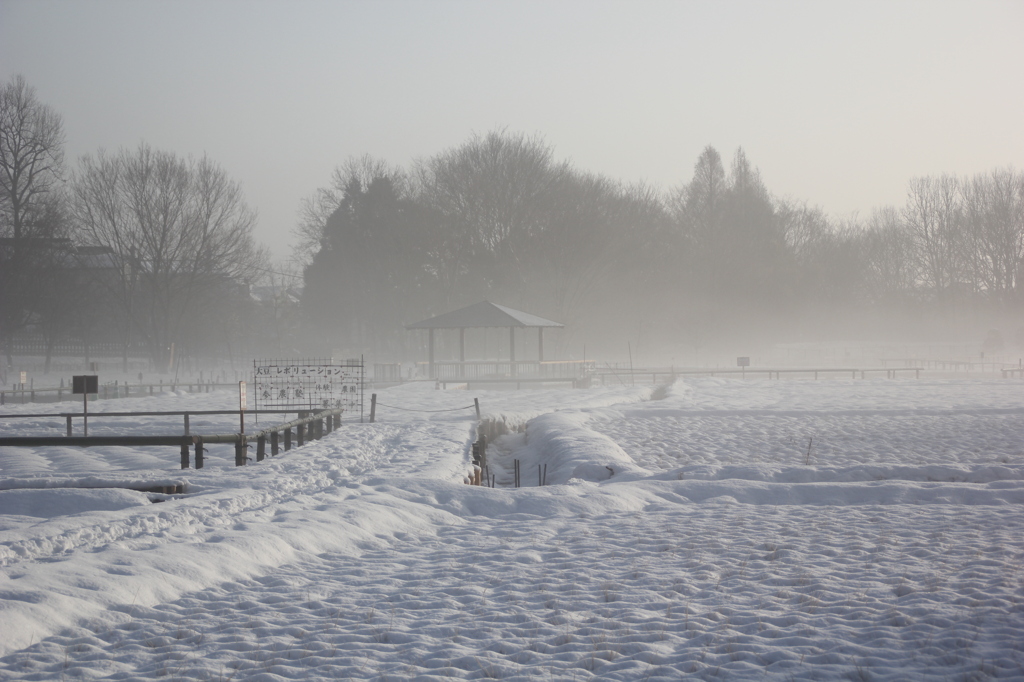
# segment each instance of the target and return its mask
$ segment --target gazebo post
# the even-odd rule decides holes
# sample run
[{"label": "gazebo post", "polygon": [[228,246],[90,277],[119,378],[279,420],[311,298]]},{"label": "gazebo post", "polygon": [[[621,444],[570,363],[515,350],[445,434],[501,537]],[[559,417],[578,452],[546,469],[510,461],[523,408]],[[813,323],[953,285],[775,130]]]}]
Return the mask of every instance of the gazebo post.
[{"label": "gazebo post", "polygon": [[[505,327],[509,328],[509,350],[508,355],[510,366],[507,376],[513,377],[519,382],[516,354],[516,328],[538,328],[538,360],[544,362],[543,327],[564,327],[562,324],[520,311],[508,308],[485,301],[405,326],[407,330],[428,329],[428,376],[437,381],[439,372],[435,355],[435,329],[459,329],[459,355],[460,379],[466,379],[467,374],[465,344],[465,330],[475,328],[493,329],[497,330]],[[481,370],[480,376],[472,375],[477,379],[487,379],[488,371]],[[497,366],[492,371],[500,371],[501,359],[493,356]],[[455,375],[446,375],[447,379],[455,379]],[[486,351],[487,341],[484,337],[484,351]]]},{"label": "gazebo post", "polygon": [[510,326],[509,329],[510,355],[510,375],[513,376],[517,375],[515,363],[516,359],[515,357],[514,332],[514,327]]},{"label": "gazebo post", "polygon": [[428,355],[429,363],[428,368],[429,378],[435,378],[434,349],[434,328],[429,328],[429,342],[428,346],[429,348]]}]

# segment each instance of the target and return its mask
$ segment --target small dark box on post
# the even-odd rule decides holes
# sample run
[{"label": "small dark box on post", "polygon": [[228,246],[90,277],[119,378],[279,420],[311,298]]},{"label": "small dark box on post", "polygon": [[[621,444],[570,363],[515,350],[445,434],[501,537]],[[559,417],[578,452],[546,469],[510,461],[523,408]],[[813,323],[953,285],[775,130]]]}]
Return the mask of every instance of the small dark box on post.
[{"label": "small dark box on post", "polygon": [[98,376],[90,375],[78,375],[72,377],[72,382],[73,394],[98,394]]}]

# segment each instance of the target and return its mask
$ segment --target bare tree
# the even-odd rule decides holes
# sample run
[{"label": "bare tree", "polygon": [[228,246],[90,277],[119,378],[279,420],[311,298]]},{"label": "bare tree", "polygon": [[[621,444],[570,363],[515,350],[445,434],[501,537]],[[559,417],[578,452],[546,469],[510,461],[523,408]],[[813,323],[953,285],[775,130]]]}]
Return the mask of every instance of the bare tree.
[{"label": "bare tree", "polygon": [[499,130],[483,136],[475,135],[466,143],[443,152],[420,164],[417,173],[420,200],[446,217],[449,224],[447,239],[434,250],[436,271],[441,275],[446,299],[451,298],[460,279],[480,277],[484,286],[514,289],[522,285],[526,276],[524,253],[549,224],[554,212],[557,190],[570,171],[568,163],[555,163],[552,149],[540,138]]},{"label": "bare tree", "polygon": [[995,300],[1004,303],[1010,302],[1019,285],[1024,265],[1024,175],[1011,169],[1001,169],[963,182],[965,220],[969,231],[971,270],[977,286]]},{"label": "bare tree", "polygon": [[908,302],[916,296],[921,279],[918,260],[915,256],[914,237],[903,221],[900,210],[892,206],[874,210],[868,220],[862,237],[866,270],[866,288],[871,301],[875,303],[885,303]]},{"label": "bare tree", "polygon": [[16,241],[25,236],[33,211],[39,211],[42,198],[56,189],[62,178],[64,133],[61,116],[36,98],[35,90],[27,84],[23,77],[18,74],[11,82],[0,87],[0,185],[6,221],[10,224],[11,235]]},{"label": "bare tree", "polygon": [[227,295],[236,285],[248,285],[260,274],[267,256],[251,237],[257,214],[245,204],[240,188],[211,159],[182,159],[171,153],[154,150],[143,143],[137,150],[83,157],[73,183],[75,216],[87,240],[112,249],[119,274],[112,286],[128,323],[123,331],[126,351],[132,330],[140,333],[158,367],[166,363],[171,343],[180,344],[189,337],[184,322],[215,297]]},{"label": "bare tree", "polygon": [[52,109],[38,100],[34,89],[20,75],[0,87],[0,237],[3,241],[0,257],[0,334],[5,343],[10,364],[10,344],[14,333],[30,320],[42,291],[37,280],[46,260],[53,255],[52,241],[63,226],[54,219],[62,176],[64,135],[61,117]]},{"label": "bare tree", "polygon": [[932,291],[937,300],[950,302],[960,294],[960,289],[969,284],[967,277],[969,247],[965,239],[962,195],[959,181],[953,176],[944,175],[938,178],[927,177],[911,179],[908,190],[908,201],[903,213],[903,221],[909,233],[913,236],[916,253],[920,263],[920,272],[926,287]]}]

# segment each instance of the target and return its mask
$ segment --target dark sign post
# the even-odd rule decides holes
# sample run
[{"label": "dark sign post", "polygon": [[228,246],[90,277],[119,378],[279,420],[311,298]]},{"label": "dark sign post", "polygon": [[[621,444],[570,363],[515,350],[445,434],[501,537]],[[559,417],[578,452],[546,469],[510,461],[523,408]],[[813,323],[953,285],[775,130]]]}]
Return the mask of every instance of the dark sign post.
[{"label": "dark sign post", "polygon": [[747,355],[743,357],[737,357],[737,364],[741,369],[741,378],[745,379],[745,368],[750,365],[750,359]]},{"label": "dark sign post", "polygon": [[98,376],[92,375],[77,375],[72,377],[72,394],[83,394],[83,435],[88,437],[87,414],[88,394],[98,394]]}]

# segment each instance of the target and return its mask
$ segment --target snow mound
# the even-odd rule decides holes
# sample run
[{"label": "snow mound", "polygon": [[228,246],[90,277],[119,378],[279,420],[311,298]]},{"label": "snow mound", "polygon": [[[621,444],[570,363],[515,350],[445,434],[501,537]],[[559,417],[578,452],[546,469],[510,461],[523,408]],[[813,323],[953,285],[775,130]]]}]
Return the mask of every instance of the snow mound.
[{"label": "snow mound", "polygon": [[525,452],[520,451],[520,458],[529,467],[534,467],[538,464],[547,464],[547,484],[558,484],[567,483],[572,479],[595,482],[603,481],[622,474],[632,474],[636,477],[650,476],[650,472],[636,465],[630,456],[611,439],[587,427],[590,416],[581,412],[556,412],[537,417],[528,423],[526,433],[527,448]]}]

